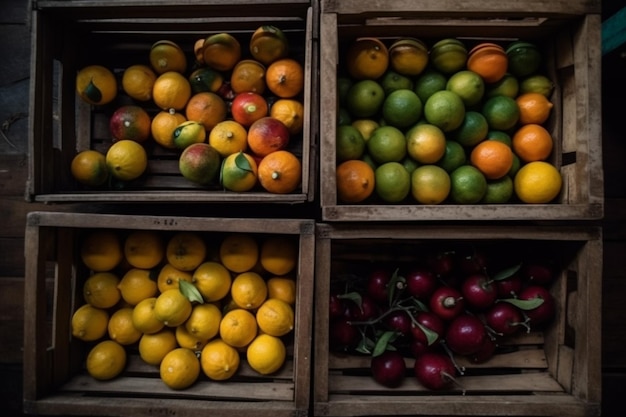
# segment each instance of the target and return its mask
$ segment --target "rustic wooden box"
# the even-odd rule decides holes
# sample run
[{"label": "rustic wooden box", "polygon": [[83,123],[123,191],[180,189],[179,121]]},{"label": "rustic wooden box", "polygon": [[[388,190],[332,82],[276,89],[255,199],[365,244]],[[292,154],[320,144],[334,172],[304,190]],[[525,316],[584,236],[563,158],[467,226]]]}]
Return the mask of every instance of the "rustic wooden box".
[{"label": "rustic wooden box", "polygon": [[[316,281],[314,351],[314,383],[313,404],[315,415],[324,416],[420,415],[471,416],[513,415],[518,416],[599,416],[601,395],[601,321],[602,237],[600,228],[489,226],[481,227],[433,226],[351,227],[347,224],[317,224],[316,253]],[[382,261],[410,262],[420,256],[420,252],[467,243],[474,244],[476,248],[492,246],[509,254],[513,251],[542,250],[555,255],[562,267],[551,289],[557,304],[556,319],[543,331],[523,332],[510,341],[511,346],[481,365],[459,362],[466,367],[465,376],[456,377],[466,392],[457,387],[443,391],[428,391],[415,380],[411,367],[403,384],[398,388],[385,388],[374,381],[369,370],[370,357],[329,353],[329,301],[331,281],[344,274],[365,269]]]},{"label": "rustic wooden box", "polygon": [[[317,70],[318,62],[317,31],[319,11],[316,0],[269,0],[259,1],[241,0],[225,1],[221,0],[176,2],[135,0],[116,2],[68,1],[35,1],[32,14],[32,72],[30,92],[29,176],[26,193],[29,200],[50,202],[121,201],[303,203],[313,200],[317,175],[318,98]],[[185,52],[192,54],[194,41],[214,33],[227,32],[238,38],[242,46],[242,59],[249,56],[248,45],[252,32],[262,24],[272,24],[284,30],[290,43],[290,56],[301,62],[305,70],[305,86],[302,99],[305,107],[303,132],[292,137],[288,149],[298,156],[302,163],[302,185],[292,193],[283,195],[267,193],[260,186],[249,192],[239,193],[225,191],[219,185],[199,186],[185,179],[178,170],[178,153],[160,147],[150,138],[147,145],[149,158],[148,167],[145,174],[119,188],[94,189],[81,186],[72,178],[69,167],[76,152],[91,148],[105,152],[112,143],[107,120],[115,109],[113,105],[91,106],[78,99],[75,90],[75,74],[82,67],[96,63],[109,67],[120,79],[124,68],[130,65],[147,62],[147,53],[154,42],[165,38],[177,42]],[[121,88],[115,103],[125,100]],[[146,109],[151,116],[159,110],[155,107]],[[193,56],[188,56],[189,68],[193,62]]]},{"label": "rustic wooden box", "polygon": [[[292,416],[307,415],[309,407],[313,288],[314,222],[309,220],[269,220],[112,215],[32,212],[27,218],[25,251],[26,259],[24,316],[24,411],[30,414],[59,415],[170,415],[185,416],[210,415],[259,416]],[[274,377],[262,377],[247,368],[243,361],[236,379],[218,383],[201,376],[193,386],[184,391],[174,391],[167,388],[159,378],[158,369],[148,366],[136,355],[130,353],[126,371],[112,381],[98,382],[85,373],[84,364],[87,352],[84,343],[72,338],[70,328],[71,315],[80,299],[80,271],[84,269],[76,250],[81,235],[87,230],[106,229],[120,230],[153,230],[166,232],[193,231],[208,237],[225,233],[240,232],[261,236],[275,234],[299,236],[299,261],[296,273],[297,287],[293,343],[287,342],[288,358],[284,366]],[[54,281],[54,294],[46,294],[46,279]]]},{"label": "rustic wooden box", "polygon": [[[576,1],[572,2],[512,1],[497,2],[432,0],[416,3],[406,0],[388,1],[382,6],[377,1],[322,1],[320,23],[320,179],[320,193],[323,221],[410,220],[466,220],[597,219],[603,216],[603,181],[601,139],[601,27],[600,2]],[[406,36],[416,37],[431,45],[435,41],[449,37],[459,37],[471,42],[482,40],[511,41],[515,39],[534,41],[543,48],[544,56],[550,57],[550,76],[557,84],[551,99],[555,103],[548,129],[556,140],[551,162],[559,168],[564,181],[562,191],[553,204],[454,205],[445,203],[437,206],[425,206],[413,201],[401,204],[343,204],[337,200],[335,146],[337,110],[336,89],[338,62],[346,43],[361,36],[372,36],[390,39]]]}]

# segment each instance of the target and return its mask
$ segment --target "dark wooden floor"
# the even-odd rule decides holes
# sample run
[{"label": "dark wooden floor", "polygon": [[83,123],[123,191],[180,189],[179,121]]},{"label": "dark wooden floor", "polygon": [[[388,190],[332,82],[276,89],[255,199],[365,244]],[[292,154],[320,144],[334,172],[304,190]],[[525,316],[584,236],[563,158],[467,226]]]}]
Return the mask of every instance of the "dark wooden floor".
[{"label": "dark wooden floor", "polygon": [[[0,0],[0,242],[0,408],[4,416],[21,416],[22,328],[23,319],[24,229],[26,212],[36,210],[62,210],[68,207],[52,207],[25,202],[24,195],[27,172],[27,142],[29,101],[30,47],[29,0]],[[626,397],[626,276],[623,259],[626,252],[626,186],[624,181],[626,154],[626,138],[624,100],[626,96],[626,44],[603,57],[603,132],[606,208],[605,218],[602,223],[605,228],[602,315],[602,342],[603,390],[603,416],[623,416],[626,408],[623,404]],[[626,0],[604,0],[603,15],[607,17],[626,6]]]}]

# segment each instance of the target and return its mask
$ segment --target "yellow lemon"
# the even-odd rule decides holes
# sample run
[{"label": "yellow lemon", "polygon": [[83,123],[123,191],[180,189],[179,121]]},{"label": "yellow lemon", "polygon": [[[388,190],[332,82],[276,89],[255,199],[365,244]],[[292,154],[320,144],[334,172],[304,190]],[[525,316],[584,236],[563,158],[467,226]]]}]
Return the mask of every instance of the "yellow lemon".
[{"label": "yellow lemon", "polygon": [[178,72],[172,71],[167,71],[157,77],[154,83],[152,93],[154,103],[161,109],[167,111],[171,109],[179,111],[184,110],[192,94],[191,85],[187,78]]},{"label": "yellow lemon", "polygon": [[251,310],[258,308],[263,303],[267,297],[267,286],[263,278],[256,272],[249,271],[240,274],[236,276],[231,285],[231,296],[234,302],[241,308]]},{"label": "yellow lemon", "polygon": [[285,361],[286,355],[286,349],[281,339],[277,337],[266,334],[259,334],[248,347],[246,353],[247,360],[251,368],[257,372],[264,375],[271,374],[279,370]]},{"label": "yellow lemon", "polygon": [[100,339],[106,334],[109,317],[109,315],[106,310],[100,309],[92,306],[88,304],[84,304],[76,310],[72,316],[71,323],[71,330],[74,337],[83,341],[94,341]]},{"label": "yellow lemon", "polygon": [[122,181],[130,181],[136,179],[144,173],[147,167],[147,153],[142,145],[132,140],[120,140],[112,145],[107,152],[105,157],[107,165],[111,174],[116,178]]},{"label": "yellow lemon", "polygon": [[257,325],[255,317],[252,313],[245,309],[237,308],[225,314],[220,323],[219,334],[220,332],[220,338],[226,343],[236,348],[241,348],[246,346],[257,336]]},{"label": "yellow lemon", "polygon": [[152,99],[152,89],[157,77],[153,70],[148,66],[140,64],[135,64],[125,69],[122,78],[122,87],[125,93],[129,95],[132,98],[139,101],[148,101]]},{"label": "yellow lemon", "polygon": [[86,302],[95,307],[106,309],[114,306],[121,300],[121,293],[117,287],[120,280],[118,276],[110,272],[97,272],[88,278],[83,285],[83,295]]},{"label": "yellow lemon", "polygon": [[514,190],[519,199],[528,204],[542,204],[550,202],[556,198],[561,190],[562,184],[562,178],[560,172],[552,165],[546,162],[540,161],[535,161],[522,166],[517,173],[514,179]]},{"label": "yellow lemon", "polygon": [[185,323],[185,327],[190,334],[202,340],[210,340],[218,334],[221,320],[222,320],[222,314],[219,308],[213,304],[196,304],[193,308],[190,316]]},{"label": "yellow lemon", "polygon": [[213,261],[209,261],[203,263],[194,271],[192,281],[202,296],[204,300],[208,302],[219,301],[229,293],[232,280],[230,273],[222,264]]},{"label": "yellow lemon", "polygon": [[285,236],[280,236],[276,235],[267,239],[261,244],[260,261],[264,269],[272,274],[280,276],[285,275],[293,270],[297,263],[299,252],[298,244],[295,240]]},{"label": "yellow lemon", "polygon": [[192,350],[184,348],[177,348],[167,353],[160,364],[160,376],[163,381],[169,388],[177,390],[188,388],[198,379],[200,372],[200,366],[199,361],[195,354]]},{"label": "yellow lemon", "polygon": [[257,183],[257,176],[258,168],[257,164],[250,154],[241,151],[229,155],[223,160],[221,168],[221,185],[229,191],[240,192],[250,191]]},{"label": "yellow lemon", "polygon": [[138,348],[141,359],[145,362],[151,365],[159,365],[166,354],[178,347],[176,339],[173,330],[170,328],[165,328],[155,333],[149,334],[143,334],[139,342]]},{"label": "yellow lemon", "polygon": [[232,272],[241,273],[251,270],[256,264],[259,256],[259,248],[256,239],[250,235],[244,234],[232,234],[225,237],[222,241],[220,247],[220,260],[223,265]]},{"label": "yellow lemon", "polygon": [[107,180],[109,176],[109,172],[106,163],[105,155],[98,151],[94,150],[85,150],[78,153],[72,160],[70,169],[73,177],[80,183],[88,186],[92,186],[96,187],[104,184]]},{"label": "yellow lemon", "polygon": [[285,335],[293,330],[294,324],[294,312],[291,306],[282,300],[270,298],[265,301],[258,309],[256,315],[256,319],[259,327],[263,332],[273,336],[279,337]]},{"label": "yellow lemon", "polygon": [[145,334],[152,334],[160,331],[164,328],[164,323],[156,318],[154,308],[156,301],[156,297],[150,297],[139,302],[133,309],[132,319],[133,325],[136,329]]},{"label": "yellow lemon", "polygon": [[108,332],[110,339],[111,339],[117,342],[121,345],[129,345],[139,341],[142,335],[141,331],[134,327],[132,318],[133,314],[133,308],[127,307],[116,310],[110,317],[108,324]]},{"label": "yellow lemon", "polygon": [[181,73],[185,72],[187,68],[187,61],[185,53],[179,45],[172,41],[166,40],[161,40],[154,43],[151,47],[149,54],[149,60],[152,67],[159,75],[169,71],[173,71]]},{"label": "yellow lemon", "polygon": [[118,236],[114,231],[108,230],[98,230],[90,233],[86,236],[81,245],[81,258],[84,264],[90,269],[97,272],[109,271],[116,267],[123,259],[123,252],[120,240]]},{"label": "yellow lemon", "polygon": [[164,292],[169,289],[179,289],[179,281],[182,280],[192,283],[192,274],[189,272],[180,270],[168,263],[163,266],[160,271],[157,280],[157,285],[160,292]]},{"label": "yellow lemon", "polygon": [[137,230],[132,232],[126,237],[124,245],[124,252],[126,261],[132,266],[136,268],[146,269],[150,269],[160,264],[164,257],[165,253],[165,248],[163,240],[161,236],[158,232],[149,230]]},{"label": "yellow lemon", "polygon": [[220,339],[214,339],[205,345],[202,350],[200,358],[202,370],[206,376],[213,380],[220,381],[226,380],[232,377],[238,370],[240,362],[239,354],[237,350]]},{"label": "yellow lemon", "polygon": [[124,347],[112,340],[106,340],[99,343],[91,349],[87,357],[86,364],[86,368],[89,374],[94,378],[98,380],[109,380],[119,375],[125,369],[127,357]]},{"label": "yellow lemon", "polygon": [[188,332],[184,325],[178,325],[175,330],[175,335],[177,343],[180,347],[183,347],[195,351],[199,351],[205,346],[209,339],[200,338]]},{"label": "yellow lemon", "polygon": [[169,327],[176,327],[184,323],[191,314],[192,306],[188,298],[178,289],[170,289],[158,295],[154,307],[155,317]]},{"label": "yellow lemon", "polygon": [[192,271],[198,267],[205,259],[207,252],[207,245],[200,235],[194,232],[178,232],[170,238],[167,244],[166,251],[167,261],[175,268],[181,271]]},{"label": "yellow lemon", "polygon": [[150,272],[151,271],[137,268],[132,268],[126,272],[120,281],[118,287],[124,300],[129,304],[134,306],[144,299],[155,296],[158,290],[156,282],[151,279]]},{"label": "yellow lemon", "polygon": [[279,299],[291,305],[294,305],[296,300],[296,283],[294,279],[283,277],[271,277],[266,283],[268,291],[268,298],[274,298]]},{"label": "yellow lemon", "polygon": [[89,104],[98,105],[103,105],[113,101],[117,95],[117,81],[114,74],[107,68],[101,65],[90,65],[80,70],[77,75],[76,80],[76,90],[80,98]]}]

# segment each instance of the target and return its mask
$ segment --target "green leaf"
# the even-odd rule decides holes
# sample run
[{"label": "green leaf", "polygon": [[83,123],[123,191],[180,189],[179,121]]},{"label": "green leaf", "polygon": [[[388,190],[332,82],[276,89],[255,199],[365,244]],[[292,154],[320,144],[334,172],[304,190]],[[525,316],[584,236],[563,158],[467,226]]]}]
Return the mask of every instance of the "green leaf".
[{"label": "green leaf", "polygon": [[355,349],[358,352],[366,354],[371,354],[375,344],[373,340],[363,335],[363,336],[359,344]]},{"label": "green leaf", "polygon": [[522,300],[514,298],[509,299],[505,299],[499,300],[502,302],[507,302],[521,309],[526,311],[528,310],[532,310],[542,305],[544,301],[542,298],[534,298],[526,300]]},{"label": "green leaf", "polygon": [[399,275],[398,273],[399,269],[396,269],[393,274],[387,286],[388,290],[389,303],[390,307],[393,303],[393,302],[395,295],[397,289],[398,291],[398,284],[401,283],[404,287],[404,283],[406,282],[405,278]]},{"label": "green leaf", "polygon": [[520,264],[510,267],[498,272],[494,277],[493,279],[494,281],[498,281],[503,280],[512,276],[517,272],[518,272],[521,267],[521,262]]},{"label": "green leaf", "polygon": [[428,346],[430,346],[436,342],[439,336],[438,333],[437,333],[425,326],[420,323],[416,322],[415,324],[423,331],[426,336],[428,344]]},{"label": "green leaf", "polygon": [[250,172],[253,172],[252,165],[251,167],[250,163],[246,157],[243,152],[239,152],[235,158],[235,164],[239,169]]},{"label": "green leaf", "polygon": [[93,80],[90,80],[89,84],[84,88],[83,94],[90,100],[95,103],[99,103],[102,99],[103,95],[101,91],[93,82]]},{"label": "green leaf", "polygon": [[375,357],[380,355],[388,349],[390,343],[398,334],[394,331],[386,331],[379,337],[377,341],[373,351],[372,356]]},{"label": "green leaf", "polygon": [[203,305],[204,301],[202,296],[196,287],[191,283],[187,281],[181,279],[179,282],[179,288],[180,292],[188,298],[190,302],[197,302]]},{"label": "green leaf", "polygon": [[337,298],[342,299],[347,299],[352,301],[356,303],[361,311],[362,309],[362,298],[361,294],[355,291],[343,294],[337,296]]},{"label": "green leaf", "polygon": [[426,304],[425,304],[417,298],[411,297],[411,300],[413,304],[414,304],[418,311],[421,311],[425,312],[430,310],[429,309]]}]

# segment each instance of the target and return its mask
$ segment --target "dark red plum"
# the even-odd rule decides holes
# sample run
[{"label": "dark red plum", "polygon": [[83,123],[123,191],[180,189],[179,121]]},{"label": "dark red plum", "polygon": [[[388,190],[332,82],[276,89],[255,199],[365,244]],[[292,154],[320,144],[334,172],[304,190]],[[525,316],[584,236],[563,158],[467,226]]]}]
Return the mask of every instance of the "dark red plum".
[{"label": "dark red plum", "polygon": [[446,331],[445,340],[447,346],[455,353],[462,355],[471,355],[477,352],[482,346],[486,337],[488,337],[486,329],[482,321],[475,316],[468,314],[462,314],[451,321]]},{"label": "dark red plum", "polygon": [[497,291],[493,282],[483,274],[475,273],[466,278],[462,284],[461,291],[463,297],[469,308],[481,311],[485,310],[493,305],[497,298]]},{"label": "dark red plum", "polygon": [[430,310],[444,320],[451,320],[463,311],[465,304],[461,293],[453,287],[442,286],[437,288],[430,298],[429,304]]},{"label": "dark red plum", "polygon": [[547,288],[539,285],[533,285],[523,289],[519,295],[519,300],[531,300],[540,299],[544,301],[536,308],[524,311],[527,316],[530,320],[530,326],[532,327],[544,325],[548,323],[554,318],[556,311],[556,305],[554,298],[550,293]]},{"label": "dark red plum", "polygon": [[454,381],[456,373],[456,369],[452,360],[447,354],[435,352],[428,352],[418,357],[415,362],[414,367],[415,376],[420,384],[429,389],[434,390],[439,390],[450,387]]},{"label": "dark red plum", "polygon": [[379,355],[371,358],[371,369],[374,380],[386,387],[394,388],[401,385],[406,375],[406,365],[403,356],[397,351],[392,351],[388,350]]}]

